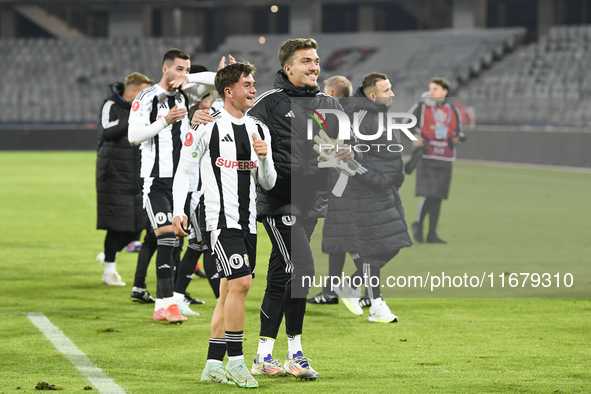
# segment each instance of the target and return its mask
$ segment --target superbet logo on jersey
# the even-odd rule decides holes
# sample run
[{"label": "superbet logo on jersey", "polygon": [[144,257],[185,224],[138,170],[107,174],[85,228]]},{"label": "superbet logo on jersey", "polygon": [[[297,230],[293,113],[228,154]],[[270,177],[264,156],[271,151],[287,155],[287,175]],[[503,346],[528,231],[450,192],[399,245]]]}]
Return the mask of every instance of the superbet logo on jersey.
[{"label": "superbet logo on jersey", "polygon": [[140,105],[139,101],[134,101],[132,107],[133,112],[135,112],[139,110],[140,106]]},{"label": "superbet logo on jersey", "polygon": [[186,146],[191,146],[193,143],[193,137],[191,132],[189,132],[186,137],[184,144]]},{"label": "superbet logo on jersey", "polygon": [[233,160],[229,160],[219,157],[216,161],[216,166],[223,168],[236,169],[244,171],[256,169],[258,166],[258,160],[251,161],[245,160],[239,160],[237,161]]}]

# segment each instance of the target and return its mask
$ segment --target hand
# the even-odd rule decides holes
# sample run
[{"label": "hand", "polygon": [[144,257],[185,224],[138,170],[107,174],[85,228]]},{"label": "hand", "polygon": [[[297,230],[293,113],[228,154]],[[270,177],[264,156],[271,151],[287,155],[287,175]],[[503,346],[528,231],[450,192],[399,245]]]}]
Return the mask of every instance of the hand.
[{"label": "hand", "polygon": [[191,124],[196,125],[206,124],[214,121],[214,118],[210,115],[208,111],[204,110],[196,110],[192,118],[191,123]]},{"label": "hand", "polygon": [[267,143],[263,140],[259,140],[257,137],[256,133],[253,133],[252,138],[253,136],[253,147],[255,151],[258,156],[263,156],[263,157],[267,155]]},{"label": "hand", "polygon": [[[364,173],[368,170],[358,162],[352,158],[354,154],[348,145],[343,144],[343,140],[332,140],[324,131],[320,131],[320,135],[314,137],[315,144],[313,148],[319,154],[318,161],[318,168],[335,168],[340,173],[344,173],[348,176],[352,176],[356,173]],[[339,152],[336,152],[338,147]]]},{"label": "hand", "polygon": [[180,236],[184,237],[188,236],[184,229],[186,229],[188,225],[188,220],[186,216],[183,216],[182,221],[180,216],[174,216],[172,225],[174,233],[178,236]]},{"label": "hand", "polygon": [[349,145],[345,144],[340,144],[334,155],[335,155],[337,161],[350,161],[348,160],[354,159],[355,155],[352,149]]},{"label": "hand", "polygon": [[174,123],[179,120],[183,119],[187,114],[187,110],[184,108],[178,108],[178,105],[175,105],[168,113],[165,118],[167,122],[169,125]]},{"label": "hand", "polygon": [[462,144],[461,140],[457,137],[452,137],[452,139],[451,140],[454,145],[460,145]]},{"label": "hand", "polygon": [[417,140],[412,142],[414,147],[416,148],[420,148],[424,146],[424,141],[422,137],[423,136],[417,135],[414,136],[418,139]]},{"label": "hand", "polygon": [[[217,69],[218,71],[222,69],[226,66],[226,59],[224,55],[221,59]],[[228,59],[229,57],[229,64],[233,64],[237,62],[236,61],[235,58],[231,57],[233,56],[229,54]]]},{"label": "hand", "polygon": [[183,75],[168,83],[169,89],[174,89],[172,90],[179,88],[183,89],[184,87],[188,82],[188,77],[187,75]]}]

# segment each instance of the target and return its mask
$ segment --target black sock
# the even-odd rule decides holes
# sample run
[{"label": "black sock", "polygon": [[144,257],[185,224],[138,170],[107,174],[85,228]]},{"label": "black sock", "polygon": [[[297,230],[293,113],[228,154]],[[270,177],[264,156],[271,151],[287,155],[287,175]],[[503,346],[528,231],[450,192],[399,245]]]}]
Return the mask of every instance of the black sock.
[{"label": "black sock", "polygon": [[332,277],[338,277],[340,278],[343,272],[343,268],[345,263],[346,253],[336,253],[334,254],[329,254],[329,275],[330,279],[323,291],[328,294],[335,295],[334,291],[332,291],[330,287],[330,283],[332,283]]},{"label": "black sock", "polygon": [[442,200],[440,199],[434,199],[430,212],[429,217],[429,234],[436,234],[436,229],[440,213],[441,204]]},{"label": "black sock", "polygon": [[216,360],[222,362],[224,358],[226,351],[226,342],[225,338],[209,338],[209,346],[208,351],[207,360]]},{"label": "black sock", "polygon": [[177,272],[176,278],[175,287],[174,291],[178,293],[185,294],[186,290],[192,279],[195,269],[197,262],[202,253],[201,251],[193,249],[190,246],[186,251],[179,265]]},{"label": "black sock", "polygon": [[105,239],[104,244],[105,262],[115,262],[116,253],[120,251],[128,244],[132,241],[136,233],[130,232],[124,232],[118,231],[108,230]]},{"label": "black sock", "polygon": [[228,357],[243,356],[243,331],[225,331],[226,344],[226,348]]},{"label": "black sock", "polygon": [[148,230],[145,236],[140,250],[138,254],[138,258],[137,263],[134,283],[134,287],[142,288],[146,288],[145,280],[147,275],[147,270],[150,262],[153,255],[157,249],[157,242],[156,237],[153,231]]},{"label": "black sock", "polygon": [[173,296],[173,260],[172,255],[174,248],[176,235],[172,233],[164,233],[157,236],[157,252],[156,263],[157,285],[157,298],[167,298]]},{"label": "black sock", "polygon": [[217,300],[220,295],[219,291],[220,281],[220,277],[216,266],[215,257],[208,251],[210,250],[205,250],[203,254],[203,267],[210,285],[215,296]]},{"label": "black sock", "polygon": [[306,298],[292,297],[292,280],[290,280],[286,287],[284,298],[284,303],[286,334],[295,336],[302,334],[303,324],[306,306]]},{"label": "black sock", "polygon": [[175,239],[175,244],[174,249],[172,255],[174,265],[173,266],[173,282],[176,283],[178,275],[180,263],[181,261],[182,250],[184,242],[184,238],[179,238],[181,239]]}]

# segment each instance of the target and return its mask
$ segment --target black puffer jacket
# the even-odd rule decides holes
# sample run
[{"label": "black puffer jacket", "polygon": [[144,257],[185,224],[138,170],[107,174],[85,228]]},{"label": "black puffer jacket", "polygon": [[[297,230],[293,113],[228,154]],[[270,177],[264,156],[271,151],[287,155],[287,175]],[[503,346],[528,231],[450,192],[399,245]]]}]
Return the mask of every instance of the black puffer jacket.
[{"label": "black puffer jacket", "polygon": [[98,142],[96,176],[97,200],[97,229],[131,232],[138,232],[147,227],[148,219],[143,209],[141,193],[139,185],[140,152],[138,147],[131,146],[127,138],[130,103],[123,100],[119,93],[123,91],[123,84],[119,83],[111,85],[113,95],[103,103],[98,130]]},{"label": "black puffer jacket", "polygon": [[[371,146],[370,150],[363,153],[363,160],[362,165],[369,170],[364,174],[357,174],[349,180],[350,196],[352,208],[356,215],[357,230],[361,248],[361,253],[364,258],[370,258],[374,256],[385,256],[403,247],[409,247],[413,245],[409,232],[401,199],[398,191],[404,180],[402,153],[389,152],[385,147],[392,144],[400,144],[400,133],[394,132],[392,141],[387,141],[387,135],[384,131],[379,139],[372,141],[358,141],[362,144],[366,143]],[[385,106],[377,104],[365,97],[361,87],[355,93],[352,99],[343,104],[347,113],[351,116],[354,112],[367,111],[359,127],[360,134],[367,135],[374,135],[378,129],[378,117],[381,112],[384,117],[387,110]],[[379,151],[372,144],[384,144]]]},{"label": "black puffer jacket", "polygon": [[[307,126],[311,111],[307,109],[343,109],[337,100],[315,89],[307,87],[296,87],[289,81],[283,70],[279,70],[275,76],[274,89],[260,95],[253,108],[249,111],[249,115],[256,117],[268,126],[272,140],[273,159],[278,175],[275,186],[268,191],[258,187],[257,210],[259,217],[264,216],[290,214],[307,218],[317,218],[325,216],[328,196],[328,169],[318,169],[317,162],[318,154],[313,150],[314,140],[307,140]],[[338,125],[336,116],[327,116],[328,135],[334,138],[338,135]],[[314,135],[318,134],[320,128],[316,122],[312,122]]]},{"label": "black puffer jacket", "polygon": [[[328,206],[323,228],[322,249],[323,253],[331,254],[342,253],[351,253],[360,252],[360,246],[357,232],[352,230],[356,227],[355,215],[351,207],[351,203],[349,197],[351,193],[351,188],[347,187],[341,197],[336,197],[330,192],[328,198]],[[329,177],[329,184],[331,188],[335,185],[340,174],[335,170],[331,170]],[[346,104],[348,98],[341,98],[339,101]]]}]

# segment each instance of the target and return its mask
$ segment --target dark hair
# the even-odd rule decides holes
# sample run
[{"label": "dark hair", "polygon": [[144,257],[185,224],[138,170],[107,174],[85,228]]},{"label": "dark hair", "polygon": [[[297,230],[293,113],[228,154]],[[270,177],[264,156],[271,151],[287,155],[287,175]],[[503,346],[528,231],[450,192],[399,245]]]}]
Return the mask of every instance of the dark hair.
[{"label": "dark hair", "polygon": [[163,58],[163,64],[169,62],[174,62],[175,59],[178,58],[185,60],[190,60],[190,56],[185,52],[179,49],[175,48],[168,50],[165,54]]},{"label": "dark hair", "polygon": [[447,79],[440,77],[434,77],[430,82],[430,83],[434,83],[440,86],[449,92],[450,88],[450,83]]},{"label": "dark hair", "polygon": [[238,82],[241,77],[255,74],[256,70],[255,66],[246,61],[244,62],[238,62],[227,66],[218,71],[215,77],[214,81],[216,90],[219,94],[222,99],[225,99],[225,94],[224,92],[225,88],[230,86]]},{"label": "dark hair", "polygon": [[282,68],[286,64],[290,64],[293,60],[294,55],[296,51],[304,49],[317,49],[318,45],[316,41],[311,38],[306,39],[300,38],[295,39],[290,39],[282,44],[278,51],[279,60]]},{"label": "dark hair", "polygon": [[206,67],[202,65],[198,64],[191,64],[190,67],[190,73],[198,73],[208,71],[210,70]]},{"label": "dark hair", "polygon": [[386,74],[374,72],[369,74],[365,75],[363,80],[362,85],[364,92],[364,93],[369,89],[376,86],[377,82],[380,80],[387,80],[388,78]]}]

